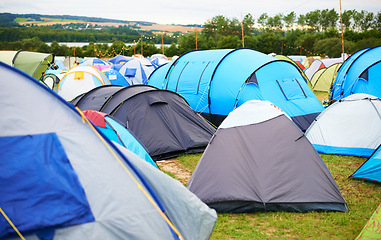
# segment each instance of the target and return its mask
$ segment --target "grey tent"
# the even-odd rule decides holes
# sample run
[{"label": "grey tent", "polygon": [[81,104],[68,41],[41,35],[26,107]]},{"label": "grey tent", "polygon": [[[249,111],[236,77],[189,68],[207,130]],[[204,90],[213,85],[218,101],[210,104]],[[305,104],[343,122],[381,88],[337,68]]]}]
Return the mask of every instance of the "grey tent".
[{"label": "grey tent", "polygon": [[56,240],[75,239],[209,239],[216,217],[216,212],[210,209],[180,183],[131,153],[117,147],[94,128],[92,124],[66,101],[31,77],[20,71],[0,62],[0,105],[2,112],[0,119],[0,196],[0,239],[17,237],[16,231],[27,239],[52,239]]},{"label": "grey tent", "polygon": [[261,101],[253,100],[247,102],[229,114],[217,130],[198,163],[192,175],[187,187],[203,201],[218,212],[234,212],[232,213],[263,211],[295,211],[299,212],[314,211],[347,211],[346,203],[327,167],[317,152],[304,135],[296,126],[285,113],[268,101]]},{"label": "grey tent", "polygon": [[[215,130],[206,120],[196,113],[180,95],[171,91],[158,89],[154,87],[146,85],[133,85],[119,89],[114,89],[114,93],[109,92],[107,100],[99,91],[91,91],[82,96],[78,99],[73,100],[81,110],[97,110],[111,115],[131,131],[147,150],[152,159],[156,161],[175,157],[184,153],[195,153],[204,151]],[[107,88],[102,87],[102,92]],[[103,104],[100,102],[103,98]]]}]

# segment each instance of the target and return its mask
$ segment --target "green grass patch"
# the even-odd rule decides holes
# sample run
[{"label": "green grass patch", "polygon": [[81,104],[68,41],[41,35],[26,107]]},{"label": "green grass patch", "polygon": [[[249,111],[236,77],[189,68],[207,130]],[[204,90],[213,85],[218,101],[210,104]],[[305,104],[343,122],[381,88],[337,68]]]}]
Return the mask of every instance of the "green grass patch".
[{"label": "green grass patch", "polygon": [[[326,164],[348,204],[349,212],[345,213],[341,212],[317,212],[301,213],[279,212],[266,212],[235,214],[218,214],[218,219],[210,239],[213,240],[248,239],[315,239],[320,240],[331,239],[329,240],[355,239],[367,222],[375,210],[381,202],[381,184],[347,178],[367,159],[355,157],[334,155],[322,155],[322,159]],[[176,162],[179,167],[186,168],[192,173],[196,165],[202,154],[181,155]]]}]

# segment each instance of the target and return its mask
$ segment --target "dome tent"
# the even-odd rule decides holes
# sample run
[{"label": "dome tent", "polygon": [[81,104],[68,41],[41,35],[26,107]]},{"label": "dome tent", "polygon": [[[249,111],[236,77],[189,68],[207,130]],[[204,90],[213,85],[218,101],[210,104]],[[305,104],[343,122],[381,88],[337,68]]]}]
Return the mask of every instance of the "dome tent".
[{"label": "dome tent", "polygon": [[328,154],[348,155],[364,157],[369,157],[381,143],[381,99],[371,95],[358,93],[359,94],[353,94],[330,105],[318,116],[305,133],[308,139],[319,153]]},{"label": "dome tent", "polygon": [[78,66],[74,67],[67,72],[62,78],[59,83],[57,89],[57,94],[64,98],[65,100],[70,101],[79,95],[88,91],[98,86],[105,85],[110,85],[109,79],[100,71],[96,68],[90,65],[85,66]]},{"label": "dome tent", "polygon": [[362,164],[350,177],[352,178],[361,179],[365,180],[378,182],[381,183],[381,143],[380,145],[369,158],[369,159]]},{"label": "dome tent", "polygon": [[269,100],[286,112],[301,129],[305,131],[318,114],[325,109],[309,88],[307,82],[300,71],[293,63],[275,58],[251,49],[234,49],[228,49],[197,51],[193,51],[186,53],[171,63],[165,64],[158,68],[151,74],[148,84],[163,89],[173,91],[184,97],[195,111],[200,113],[207,119],[218,126],[227,115],[235,108],[249,100]]},{"label": "dome tent", "polygon": [[[0,202],[1,209],[0,220],[0,238],[16,237],[15,228],[28,239],[129,239],[178,239],[181,235],[186,239],[208,239],[217,216],[175,180],[171,179],[141,159],[136,166],[129,158],[138,158],[131,153],[127,155],[116,147],[99,132],[74,108],[56,94],[25,74],[0,62],[0,75],[2,80],[11,79],[13,81],[0,81],[1,108],[4,114],[0,117],[0,148],[7,153],[1,155]],[[165,196],[158,197],[157,194],[169,194],[162,191],[164,187],[168,189],[173,200],[177,189],[182,192],[181,197],[176,197],[176,203],[168,201]],[[160,184],[159,176],[165,177],[167,185],[150,187],[152,183]],[[147,176],[150,180],[144,178],[144,166],[156,175]],[[172,215],[177,212],[187,216],[187,219]],[[36,105],[41,106],[38,112],[34,110]],[[165,208],[174,208],[166,213]]]},{"label": "dome tent", "polygon": [[285,113],[268,101],[250,100],[231,112],[218,128],[197,165],[188,183],[187,187],[203,201],[218,212],[229,212],[234,213],[264,211],[294,211],[298,212],[317,211],[347,211],[346,203],[328,169],[319,155],[300,130],[289,118]]},{"label": "dome tent", "polygon": [[[80,109],[85,110],[94,110],[103,112],[110,115],[115,118],[132,132],[147,150],[150,156],[156,161],[175,157],[180,154],[202,152],[205,148],[213,134],[215,130],[209,123],[195,112],[182,97],[175,93],[170,91],[158,89],[148,85],[134,85],[120,89],[116,88],[114,89],[101,87],[100,96],[97,98],[97,91],[91,91],[75,101]],[[112,95],[109,91],[115,90]],[[108,95],[108,99],[103,98]],[[102,93],[108,92],[108,94]]]}]

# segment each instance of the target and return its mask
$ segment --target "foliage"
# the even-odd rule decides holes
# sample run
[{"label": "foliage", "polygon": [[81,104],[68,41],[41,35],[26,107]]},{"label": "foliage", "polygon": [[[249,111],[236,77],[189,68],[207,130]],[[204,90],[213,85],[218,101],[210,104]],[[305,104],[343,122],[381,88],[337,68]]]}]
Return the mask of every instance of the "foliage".
[{"label": "foliage", "polygon": [[[325,9],[321,10],[315,10],[299,16],[292,12],[285,16],[281,14],[270,16],[266,13],[261,14],[257,20],[250,14],[245,15],[241,20],[218,15],[207,21],[203,26],[201,32],[191,32],[184,35],[178,32],[172,34],[159,34],[148,31],[136,31],[131,22],[123,21],[127,24],[116,27],[103,27],[96,25],[86,24],[83,20],[95,22],[112,21],[107,19],[66,16],[53,16],[33,14],[18,14],[0,13],[0,49],[7,50],[17,50],[21,49],[30,51],[51,52],[57,55],[75,55],[81,57],[89,57],[102,56],[111,57],[118,54],[131,55],[142,52],[140,40],[143,34],[148,41],[143,41],[143,53],[146,57],[156,53],[162,53],[162,49],[157,47],[153,44],[172,44],[168,47],[164,47],[164,52],[168,56],[180,55],[196,49],[202,50],[224,48],[230,49],[244,47],[252,48],[266,54],[273,53],[287,55],[316,55],[334,57],[340,55],[341,48],[340,44],[341,30],[338,26],[339,14],[333,9]],[[362,48],[380,45],[381,33],[381,12],[375,13],[365,11],[347,10],[342,14],[344,30],[345,48],[346,53],[351,54]],[[52,26],[33,26],[27,27],[18,25],[17,21],[52,21],[61,22]],[[61,42],[90,42],[94,45],[81,47],[69,47],[57,44]],[[148,22],[140,22],[135,24],[152,25]],[[134,42],[133,46],[126,46],[126,43]],[[106,47],[105,42],[113,44]],[[47,45],[48,42],[52,42],[51,46]],[[70,21],[79,21],[67,23]]]}]

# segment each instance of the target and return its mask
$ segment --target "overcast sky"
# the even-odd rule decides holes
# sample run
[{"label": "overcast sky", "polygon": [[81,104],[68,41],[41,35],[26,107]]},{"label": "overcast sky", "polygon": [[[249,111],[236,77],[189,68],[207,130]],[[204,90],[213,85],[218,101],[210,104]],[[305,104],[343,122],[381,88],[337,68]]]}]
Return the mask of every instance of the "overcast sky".
[{"label": "overcast sky", "polygon": [[[230,19],[235,18],[241,21],[241,15],[244,16],[249,13],[256,19],[263,13],[273,16],[280,13],[286,15],[293,11],[298,15],[307,13],[314,10],[335,9],[339,14],[340,10],[340,0],[262,0],[258,1],[246,0],[191,0],[187,1],[181,0],[136,0],[132,1],[126,0],[109,0],[103,1],[83,0],[0,0],[0,12],[19,13],[30,13],[54,15],[71,15],[93,17],[98,17],[122,20],[135,21],[144,21],[167,24],[203,24],[207,21],[218,15],[222,15]],[[359,11],[363,10],[376,13],[381,12],[381,0],[341,0],[342,10],[355,10]]]}]

